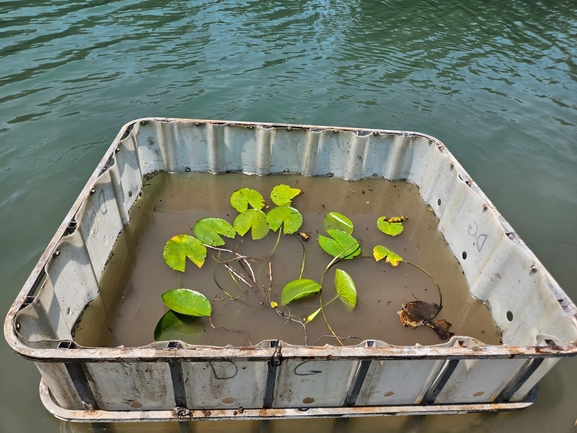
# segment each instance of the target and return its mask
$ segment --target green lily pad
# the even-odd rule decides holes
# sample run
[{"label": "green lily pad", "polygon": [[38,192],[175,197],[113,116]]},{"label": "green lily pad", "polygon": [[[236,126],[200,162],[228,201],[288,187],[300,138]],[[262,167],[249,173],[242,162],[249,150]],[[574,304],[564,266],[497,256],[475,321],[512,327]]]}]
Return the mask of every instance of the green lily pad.
[{"label": "green lily pad", "polygon": [[307,279],[298,279],[290,282],[284,287],[281,296],[281,304],[285,305],[296,300],[303,299],[313,295],[321,291],[321,285],[317,282],[313,280]]},{"label": "green lily pad", "polygon": [[186,266],[186,258],[188,257],[198,268],[202,267],[205,261],[207,250],[204,244],[200,241],[192,236],[181,234],[173,237],[167,241],[163,250],[163,257],[166,263],[173,269],[184,273]]},{"label": "green lily pad", "polygon": [[331,212],[325,216],[324,221],[324,226],[327,231],[334,229],[343,231],[349,234],[353,234],[354,226],[352,222],[349,218],[342,214],[337,212]]},{"label": "green lily pad", "polygon": [[390,220],[394,220],[393,218],[387,219],[386,216],[382,216],[377,219],[377,226],[380,231],[390,236],[396,236],[402,233],[404,228],[402,222],[390,222]]},{"label": "green lily pad", "polygon": [[330,238],[320,235],[319,235],[318,240],[319,244],[324,251],[331,256],[346,259],[351,259],[361,254],[360,244],[354,237],[344,231],[335,229],[330,229],[326,232],[332,237]]},{"label": "green lily pad", "polygon": [[219,218],[212,218],[203,218],[197,221],[193,228],[193,232],[197,239],[199,239],[203,244],[214,246],[221,246],[225,244],[225,242],[221,236],[222,235],[232,239],[236,237],[236,232],[233,226],[226,220]]},{"label": "green lily pad", "polygon": [[170,310],[161,317],[154,330],[154,340],[159,341],[163,340],[162,336],[168,332],[166,331],[173,330],[182,334],[196,334],[201,332],[204,330],[205,326],[198,317],[194,317],[181,315]]},{"label": "green lily pad", "polygon": [[334,281],[337,294],[340,300],[346,305],[353,309],[356,307],[357,301],[357,293],[355,285],[353,280],[349,274],[341,269],[337,269],[335,275]]},{"label": "green lily pad", "polygon": [[399,263],[403,261],[403,258],[398,255],[391,250],[381,245],[376,245],[373,250],[373,256],[377,262],[383,259],[388,263],[389,263],[393,266],[398,266]]},{"label": "green lily pad", "polygon": [[176,313],[178,313],[190,316],[210,316],[212,311],[212,305],[208,299],[202,293],[186,288],[179,288],[170,290],[162,294],[162,299],[165,305]]},{"label": "green lily pad", "polygon": [[270,210],[266,216],[266,219],[270,228],[276,232],[282,224],[284,234],[293,234],[299,230],[303,223],[303,218],[301,213],[295,208],[288,206],[279,206]]},{"label": "green lily pad", "polygon": [[260,210],[252,209],[248,209],[237,216],[234,221],[234,229],[243,237],[251,228],[252,240],[258,240],[264,238],[269,230],[266,214]]},{"label": "green lily pad", "polygon": [[239,212],[245,212],[248,208],[249,204],[253,209],[259,210],[264,207],[264,199],[262,195],[257,191],[253,189],[247,188],[241,188],[231,194],[230,200],[230,204]]},{"label": "green lily pad", "polygon": [[297,188],[293,188],[285,184],[281,184],[274,187],[270,195],[271,199],[275,205],[280,206],[290,206],[292,202],[292,199],[299,195],[302,191]]}]

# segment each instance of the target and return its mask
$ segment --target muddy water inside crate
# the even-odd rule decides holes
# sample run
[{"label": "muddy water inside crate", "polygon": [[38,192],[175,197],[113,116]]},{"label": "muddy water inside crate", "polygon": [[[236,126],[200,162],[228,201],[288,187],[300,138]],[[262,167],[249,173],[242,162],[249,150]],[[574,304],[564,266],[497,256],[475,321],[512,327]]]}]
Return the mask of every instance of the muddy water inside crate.
[{"label": "muddy water inside crate", "polygon": [[[449,321],[455,334],[475,337],[489,344],[499,344],[500,336],[486,306],[471,297],[460,266],[437,229],[438,220],[421,199],[416,186],[407,182],[392,182],[381,179],[368,179],[352,182],[334,178],[281,175],[262,177],[237,174],[213,175],[204,173],[171,174],[161,173],[146,182],[142,195],[131,212],[131,224],[119,239],[101,282],[101,296],[90,304],[77,327],[75,341],[87,346],[141,346],[152,342],[155,325],[167,309],[160,300],[163,292],[181,286],[200,291],[214,302],[212,320],[215,330],[206,318],[197,319],[193,325],[180,332],[172,330],[162,335],[166,339],[179,339],[192,344],[225,345],[255,344],[266,339],[279,339],[296,345],[304,342],[304,328],[276,314],[261,295],[247,288],[245,293],[237,287],[224,267],[213,260],[211,251],[203,268],[199,270],[189,261],[185,273],[174,272],[162,260],[164,243],[173,235],[191,232],[191,227],[199,218],[210,216],[223,218],[232,223],[237,212],[229,205],[230,194],[240,187],[254,188],[267,197],[272,187],[282,182],[304,191],[293,203],[305,217],[302,231],[311,233],[311,239],[303,244],[295,235],[282,237],[272,256],[272,285],[271,300],[279,302],[283,285],[299,276],[305,245],[306,261],[303,277],[318,280],[331,258],[322,251],[316,241],[318,234],[324,234],[323,219],[327,212],[337,211],[347,215],[355,224],[354,236],[361,241],[363,257],[343,261],[328,271],[324,284],[323,298],[326,302],[334,296],[334,274],[336,267],[347,271],[355,281],[358,294],[358,306],[350,312],[338,300],[325,307],[329,322],[346,344],[356,344],[364,339],[377,339],[398,345],[435,344],[442,342],[430,328],[411,329],[401,326],[397,312],[402,304],[416,299],[438,303],[437,289],[424,273],[413,267],[402,263],[395,268],[373,260],[371,253],[376,244],[386,245],[405,259],[429,270],[443,291],[443,308],[437,318]],[[265,239],[254,242],[247,237],[227,241],[227,247],[252,257],[266,258],[276,242],[277,234],[270,232]],[[380,215],[392,216],[409,215],[403,234],[394,238],[386,236],[376,229],[376,220]],[[320,314],[306,329],[308,345],[336,344]],[[305,317],[318,308],[318,297],[289,305],[291,315]],[[268,264],[256,261],[252,265],[265,293],[269,285]],[[240,299],[234,301],[228,298],[221,289]]]}]

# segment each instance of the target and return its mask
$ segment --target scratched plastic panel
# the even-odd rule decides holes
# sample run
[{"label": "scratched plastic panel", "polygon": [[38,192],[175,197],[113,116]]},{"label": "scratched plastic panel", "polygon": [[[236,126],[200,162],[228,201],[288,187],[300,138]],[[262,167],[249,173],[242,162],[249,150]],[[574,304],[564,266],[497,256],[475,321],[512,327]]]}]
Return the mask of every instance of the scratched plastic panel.
[{"label": "scratched plastic panel", "polygon": [[356,401],[356,406],[392,405],[405,404],[419,404],[426,392],[444,364],[444,360],[403,360],[399,361],[388,360],[384,361],[372,361]]},{"label": "scratched plastic panel", "polygon": [[86,363],[85,367],[98,408],[104,410],[140,410],[171,409],[175,407],[175,401],[170,372],[168,363],[140,362],[132,363]]},{"label": "scratched plastic panel", "polygon": [[503,388],[524,364],[526,361],[523,359],[482,359],[476,360],[471,359],[460,361],[446,384],[436,398],[435,404],[452,403],[471,403],[490,402],[494,401]]},{"label": "scratched plastic panel", "polygon": [[273,407],[278,408],[294,407],[298,408],[332,406],[342,406],[344,402],[354,374],[358,365],[358,361],[329,360],[323,361],[283,360],[277,374],[274,397]]},{"label": "scratched plastic panel", "polygon": [[184,362],[182,366],[188,407],[193,408],[222,409],[228,409],[241,407],[246,408],[262,408],[265,395],[267,372],[267,362],[246,362],[233,360],[224,362]]},{"label": "scratched plastic panel", "polygon": [[16,321],[19,335],[28,341],[32,342],[36,342],[48,339],[57,340],[61,338],[71,339],[71,333],[61,313],[57,313],[60,309],[57,299],[54,294],[54,289],[50,280],[47,278],[42,288],[31,304],[19,311],[16,317]]},{"label": "scratched plastic panel", "polygon": [[536,262],[526,253],[524,248],[506,237],[502,237],[498,246],[483,268],[484,278],[478,278],[476,282],[477,291],[482,292],[487,300],[494,320],[503,332],[503,343],[508,344],[516,344],[520,345],[535,344],[536,339],[539,334],[551,334],[567,341],[576,340],[575,329],[571,317],[560,308],[559,301],[550,287],[550,282],[539,263],[535,273],[531,268]]},{"label": "scratched plastic panel", "polygon": [[110,172],[113,180],[112,184],[119,208],[119,212],[122,224],[127,224],[129,220],[129,212],[137,198],[142,188],[142,174],[140,170],[138,158],[133,138],[131,136],[120,143],[115,154],[115,164],[111,167]]},{"label": "scratched plastic panel", "polygon": [[137,122],[130,136],[136,141],[136,148],[139,160],[139,164],[143,174],[151,173],[159,170],[166,171],[166,164],[163,155],[161,144],[164,144],[164,135],[162,131],[163,124],[157,121],[149,121],[145,122]]},{"label": "scratched plastic panel", "polygon": [[41,374],[44,381],[50,390],[53,397],[58,404],[63,408],[80,410],[85,409],[82,402],[63,363],[36,363],[36,365]]},{"label": "scratched plastic panel", "polygon": [[78,219],[78,228],[84,239],[90,258],[90,262],[97,278],[101,277],[113,246],[123,226],[118,207],[113,187],[112,186],[113,181],[110,171],[105,171],[95,183],[93,189],[94,193],[90,194],[79,212]]},{"label": "scratched plastic panel", "polygon": [[51,302],[48,311],[48,318],[54,328],[59,339],[71,339],[71,331],[75,323],[87,304],[97,296],[99,290],[98,281],[94,274],[90,256],[78,230],[72,234],[63,238],[57,248],[59,254],[51,260],[47,269],[48,279],[53,288],[54,298]]}]

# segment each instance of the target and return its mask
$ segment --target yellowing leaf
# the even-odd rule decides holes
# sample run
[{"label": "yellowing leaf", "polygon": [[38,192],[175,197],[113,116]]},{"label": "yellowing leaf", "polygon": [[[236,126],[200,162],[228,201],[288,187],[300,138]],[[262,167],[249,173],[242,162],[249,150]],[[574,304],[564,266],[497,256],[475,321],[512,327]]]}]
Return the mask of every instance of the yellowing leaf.
[{"label": "yellowing leaf", "polygon": [[406,221],[408,218],[409,217],[405,216],[400,215],[400,216],[391,217],[387,219],[387,222],[391,223],[400,222]]},{"label": "yellowing leaf", "polygon": [[278,303],[274,301],[273,300],[270,304],[271,308],[276,309],[278,307]]},{"label": "yellowing leaf", "polygon": [[321,311],[321,308],[319,308],[305,318],[304,323],[309,323],[313,321]]},{"label": "yellowing leaf", "polygon": [[163,257],[166,263],[173,269],[181,272],[185,271],[187,256],[197,267],[201,268],[204,264],[207,252],[205,245],[197,239],[191,236],[182,234],[173,237],[166,243],[163,252]]},{"label": "yellowing leaf", "polygon": [[381,245],[376,245],[373,250],[373,256],[377,262],[383,259],[388,263],[389,263],[393,266],[398,266],[398,264],[404,260],[398,255],[391,250]]},{"label": "yellowing leaf", "polygon": [[272,201],[278,206],[290,206],[293,198],[299,195],[302,191],[297,188],[293,188],[285,184],[281,184],[274,187],[270,195]]},{"label": "yellowing leaf", "polygon": [[396,236],[403,232],[403,226],[401,222],[391,222],[385,217],[387,216],[383,216],[378,218],[377,222],[377,226],[380,231],[388,235],[392,236]]}]

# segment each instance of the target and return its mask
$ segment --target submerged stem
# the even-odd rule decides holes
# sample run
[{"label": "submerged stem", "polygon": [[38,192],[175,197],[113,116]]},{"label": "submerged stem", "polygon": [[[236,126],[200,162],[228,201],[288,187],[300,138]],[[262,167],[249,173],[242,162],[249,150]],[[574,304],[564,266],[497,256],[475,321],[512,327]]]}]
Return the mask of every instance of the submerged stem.
[{"label": "submerged stem", "polygon": [[345,346],[341,339],[337,336],[335,332],[332,328],[325,313],[324,308],[322,297],[322,292],[321,290],[320,299],[320,304],[321,312],[323,316],[325,322],[328,328],[331,333],[339,343],[341,346]]},{"label": "submerged stem", "polygon": [[279,227],[278,232],[277,240],[276,240],[275,244],[272,249],[270,253],[269,252],[269,257],[271,257],[274,253],[280,241],[282,228],[283,227]]},{"label": "submerged stem", "polygon": [[303,279],[302,278],[304,271],[306,260],[306,249],[303,241],[299,236],[299,240],[301,244],[303,253],[302,256],[301,266],[300,270],[299,279]]}]

